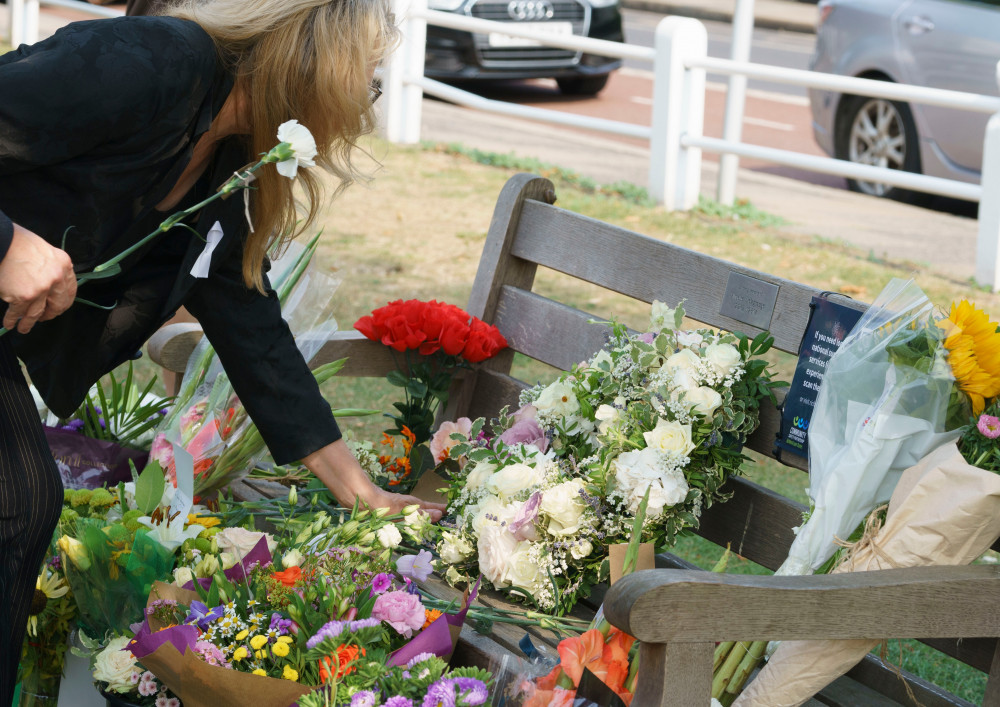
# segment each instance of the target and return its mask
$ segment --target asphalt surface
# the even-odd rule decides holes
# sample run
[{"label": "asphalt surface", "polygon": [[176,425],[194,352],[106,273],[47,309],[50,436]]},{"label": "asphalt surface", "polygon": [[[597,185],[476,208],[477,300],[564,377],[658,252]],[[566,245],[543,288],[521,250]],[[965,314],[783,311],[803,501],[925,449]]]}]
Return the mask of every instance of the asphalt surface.
[{"label": "asphalt surface", "polygon": [[[873,257],[913,263],[916,271],[930,268],[963,283],[973,276],[977,225],[974,219],[870,197],[755,170],[740,169],[737,196],[785,219],[792,231],[861,247]],[[549,125],[478,112],[433,100],[425,100],[421,139],[437,142],[458,142],[471,147],[532,158],[573,170],[600,183],[626,181],[645,187],[648,183],[649,147],[562,129]],[[758,26],[803,32],[811,31],[817,6],[788,0],[756,0],[755,17]],[[624,0],[626,6],[709,19],[731,19],[735,0]],[[67,10],[45,9],[39,22],[44,37],[68,21]],[[701,193],[714,196],[718,166],[705,160]],[[6,35],[7,12],[0,7],[0,36]],[[796,280],[794,269],[781,275]]]}]

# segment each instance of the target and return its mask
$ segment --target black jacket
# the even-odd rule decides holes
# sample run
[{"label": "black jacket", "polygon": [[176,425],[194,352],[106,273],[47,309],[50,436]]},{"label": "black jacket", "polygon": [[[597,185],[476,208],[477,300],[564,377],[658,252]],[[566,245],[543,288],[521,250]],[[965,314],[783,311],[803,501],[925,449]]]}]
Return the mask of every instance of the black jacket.
[{"label": "black jacket", "polygon": [[[78,272],[88,271],[153,230],[168,215],[155,211],[189,161],[193,147],[228,97],[233,81],[217,57],[213,41],[196,23],[172,18],[126,17],[73,23],[43,42],[0,56],[0,258],[10,245],[11,220],[59,246],[64,242]],[[217,220],[226,234],[213,255],[209,278],[195,279],[189,272],[204,244],[185,229],[175,228],[124,261],[121,275],[81,286],[78,297],[114,307],[110,312],[78,303],[56,319],[36,325],[28,335],[7,334],[49,408],[64,417],[76,409],[95,380],[134,355],[146,339],[183,304],[200,320],[237,392],[279,464],[296,460],[341,437],[339,430],[281,315],[278,300],[269,287],[267,297],[245,286],[241,275],[242,246],[247,230],[242,193],[203,208],[193,225],[203,238]],[[221,142],[210,166],[180,207],[202,200],[254,157],[241,137]]]}]

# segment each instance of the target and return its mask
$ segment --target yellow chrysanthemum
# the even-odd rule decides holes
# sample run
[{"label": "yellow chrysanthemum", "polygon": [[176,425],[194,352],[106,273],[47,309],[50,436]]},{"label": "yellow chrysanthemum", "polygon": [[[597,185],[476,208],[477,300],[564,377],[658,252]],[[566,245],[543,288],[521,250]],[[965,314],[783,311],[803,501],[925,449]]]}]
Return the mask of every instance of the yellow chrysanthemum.
[{"label": "yellow chrysanthemum", "polygon": [[237,661],[242,660],[248,657],[249,653],[245,646],[241,646],[232,654],[232,660]]},{"label": "yellow chrysanthemum", "polygon": [[953,304],[949,317],[939,322],[946,334],[944,344],[948,351],[948,362],[961,390],[969,396],[974,414],[979,415],[985,407],[985,400],[1000,395],[1000,336],[997,332],[997,323],[990,321],[989,316],[966,300]]},{"label": "yellow chrysanthemum", "polygon": [[272,647],[272,651],[276,657],[286,657],[289,653],[289,647],[287,643],[281,642],[276,642]]},{"label": "yellow chrysanthemum", "polygon": [[210,528],[220,524],[221,522],[220,518],[214,517],[207,517],[197,516],[193,514],[189,514],[187,517],[187,525],[200,525],[206,528]]},{"label": "yellow chrysanthemum", "polygon": [[293,681],[297,681],[299,676],[297,671],[290,666],[286,665],[283,671],[282,678],[288,680]]},{"label": "yellow chrysanthemum", "polygon": [[262,669],[258,668],[253,671],[252,674],[266,677],[267,675],[266,671]]},{"label": "yellow chrysanthemum", "polygon": [[250,645],[255,651],[260,650],[263,646],[267,644],[268,640],[266,636],[262,635],[257,635],[250,639]]},{"label": "yellow chrysanthemum", "polygon": [[294,639],[290,636],[280,636],[276,639],[278,642],[290,644],[294,642]]}]

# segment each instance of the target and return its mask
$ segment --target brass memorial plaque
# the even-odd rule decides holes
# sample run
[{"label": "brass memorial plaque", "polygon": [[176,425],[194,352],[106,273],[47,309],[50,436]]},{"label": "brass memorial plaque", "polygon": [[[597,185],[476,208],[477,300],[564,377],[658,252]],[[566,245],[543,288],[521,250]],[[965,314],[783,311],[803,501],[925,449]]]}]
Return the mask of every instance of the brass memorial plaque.
[{"label": "brass memorial plaque", "polygon": [[720,314],[761,329],[769,328],[779,289],[778,285],[731,271],[720,310]]}]

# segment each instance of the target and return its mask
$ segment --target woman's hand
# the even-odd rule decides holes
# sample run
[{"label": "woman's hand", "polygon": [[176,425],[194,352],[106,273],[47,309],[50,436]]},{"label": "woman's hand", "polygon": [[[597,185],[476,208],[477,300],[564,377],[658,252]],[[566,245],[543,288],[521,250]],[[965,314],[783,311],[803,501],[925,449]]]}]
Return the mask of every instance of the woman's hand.
[{"label": "woman's hand", "polygon": [[389,508],[391,512],[397,513],[407,506],[416,504],[429,514],[433,522],[439,521],[446,508],[444,504],[433,503],[419,499],[413,496],[387,492],[375,486],[353,455],[343,440],[339,440],[305,457],[302,461],[327,487],[334,496],[344,507],[352,508],[356,500],[373,509],[380,508]]},{"label": "woman's hand", "polygon": [[0,263],[0,299],[9,305],[3,320],[3,327],[26,333],[38,322],[51,319],[68,309],[73,302],[77,291],[76,278],[71,260],[66,252],[51,245],[35,234],[15,224],[10,247]]}]

